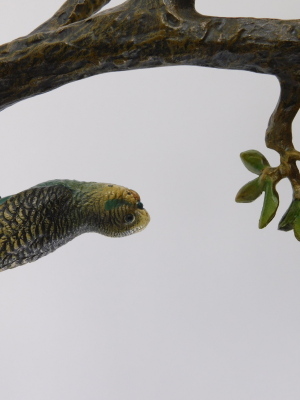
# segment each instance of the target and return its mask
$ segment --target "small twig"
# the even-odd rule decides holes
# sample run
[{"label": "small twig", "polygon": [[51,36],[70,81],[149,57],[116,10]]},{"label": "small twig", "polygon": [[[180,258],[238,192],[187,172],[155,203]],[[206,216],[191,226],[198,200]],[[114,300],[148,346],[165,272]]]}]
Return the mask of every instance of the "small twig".
[{"label": "small twig", "polygon": [[295,198],[300,198],[300,176],[296,161],[300,159],[300,153],[295,150],[292,139],[292,123],[300,107],[300,84],[294,81],[286,79],[281,80],[281,91],[279,101],[270,119],[268,128],[266,134],[266,146],[275,150],[280,154],[280,165],[278,168],[279,177],[278,181],[283,178],[287,177],[291,182],[293,189]]},{"label": "small twig", "polygon": [[29,36],[36,33],[45,32],[58,29],[59,27],[67,25],[84,19],[90,16],[98,11],[111,1],[109,0],[67,0],[62,6],[52,17],[37,28],[28,35]]}]

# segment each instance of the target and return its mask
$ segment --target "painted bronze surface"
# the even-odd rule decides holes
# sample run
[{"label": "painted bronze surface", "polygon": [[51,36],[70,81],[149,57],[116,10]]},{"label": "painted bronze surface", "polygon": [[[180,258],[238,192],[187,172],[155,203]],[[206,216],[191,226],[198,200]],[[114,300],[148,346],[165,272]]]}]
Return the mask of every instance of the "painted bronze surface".
[{"label": "painted bronze surface", "polygon": [[[195,12],[193,0],[130,0],[115,8],[95,14],[108,1],[76,0],[66,2],[54,16],[27,36],[17,39],[0,47],[0,105],[2,109],[18,101],[56,88],[69,82],[106,72],[172,65],[194,65],[220,68],[245,70],[275,75],[279,78],[283,86],[299,86],[299,41],[300,29],[298,20],[286,20],[242,18],[226,18],[205,16]],[[289,95],[285,95],[285,102],[295,101]]]},{"label": "painted bronze surface", "polygon": [[[228,18],[205,16],[195,11],[194,0],[129,0],[114,8],[97,13],[110,0],[67,0],[55,15],[28,35],[0,46],[0,110],[22,100],[52,90],[70,82],[101,73],[163,66],[188,65],[244,70],[277,76],[281,86],[281,94],[276,108],[271,116],[266,134],[266,145],[280,154],[280,166],[273,168],[266,162],[263,155],[253,150],[241,154],[243,162],[260,176],[240,190],[236,199],[239,203],[252,201],[264,192],[265,200],[259,226],[265,227],[275,215],[279,200],[275,185],[283,178],[289,178],[293,188],[293,203],[278,227],[283,230],[294,230],[296,238],[300,239],[300,212],[297,207],[300,200],[300,176],[296,163],[300,158],[300,153],[294,149],[292,138],[292,122],[300,106],[300,20],[259,19],[251,18]],[[251,162],[257,163],[262,167],[257,169]]]},{"label": "painted bronze surface", "polygon": [[82,182],[67,180],[56,180],[43,183],[15,195],[0,199],[0,271],[34,261],[41,257],[47,255],[84,232],[95,232],[112,237],[118,237],[127,236],[138,232],[145,228],[149,222],[150,218],[142,203],[138,194],[134,191],[117,185],[91,182]]}]

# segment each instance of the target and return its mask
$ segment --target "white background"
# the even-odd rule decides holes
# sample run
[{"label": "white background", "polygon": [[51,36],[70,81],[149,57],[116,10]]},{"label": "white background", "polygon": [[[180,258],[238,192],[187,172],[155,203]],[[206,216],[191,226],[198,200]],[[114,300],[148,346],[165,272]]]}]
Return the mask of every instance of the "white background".
[{"label": "white background", "polygon": [[[280,87],[274,77],[239,71],[216,70],[197,67],[169,67],[155,69],[105,74],[70,84],[46,94],[19,103],[0,113],[1,196],[18,192],[46,180],[60,178],[117,183],[138,191],[152,219],[147,229],[140,234],[121,239],[113,239],[94,234],[86,234],[39,261],[0,274],[0,397],[6,400],[200,400],[298,400],[300,396],[300,247],[292,233],[277,232],[277,224],[291,201],[291,190],[288,182],[279,183],[281,204],[276,218],[265,230],[257,228],[263,197],[251,204],[238,204],[233,200],[239,188],[255,176],[245,169],[239,158],[239,152],[251,149],[260,150],[274,166],[278,165],[278,155],[264,146],[264,134],[269,117],[277,102]],[[4,43],[28,33],[53,14],[62,5],[62,0],[0,0],[0,41]],[[196,10],[207,15],[286,18],[300,18],[299,0],[214,0],[198,0]],[[300,148],[299,123],[294,124],[295,142]],[[110,6],[121,3],[113,0]]]}]

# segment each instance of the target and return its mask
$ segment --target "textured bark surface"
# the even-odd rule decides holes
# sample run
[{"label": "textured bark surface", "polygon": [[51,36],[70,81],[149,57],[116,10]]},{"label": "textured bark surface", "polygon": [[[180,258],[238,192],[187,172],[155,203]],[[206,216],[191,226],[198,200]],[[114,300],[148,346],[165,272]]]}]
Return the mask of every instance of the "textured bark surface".
[{"label": "textured bark surface", "polygon": [[66,2],[54,16],[27,36],[13,41],[0,47],[0,105],[2,109],[21,100],[56,88],[70,82],[97,74],[106,72],[172,65],[195,65],[219,68],[238,69],[276,75],[284,79],[299,81],[300,41],[300,30],[299,21],[295,20],[288,21],[246,18],[223,18],[204,16],[196,12],[193,1],[157,0],[130,0],[119,6],[101,13],[95,14],[108,0],[91,0],[85,1],[71,0]]}]

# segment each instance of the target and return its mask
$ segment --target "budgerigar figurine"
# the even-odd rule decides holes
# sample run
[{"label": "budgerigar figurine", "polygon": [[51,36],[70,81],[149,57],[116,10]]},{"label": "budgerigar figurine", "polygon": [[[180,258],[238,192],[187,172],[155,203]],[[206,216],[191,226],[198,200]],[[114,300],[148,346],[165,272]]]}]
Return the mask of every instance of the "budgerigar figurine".
[{"label": "budgerigar figurine", "polygon": [[50,253],[82,233],[89,232],[97,232],[110,237],[120,237],[130,235],[140,231],[146,227],[150,220],[149,213],[145,210],[138,194],[134,191],[118,185],[92,182],[80,182],[73,180],[53,180],[38,185],[17,194],[0,199],[0,271],[34,261]]}]

